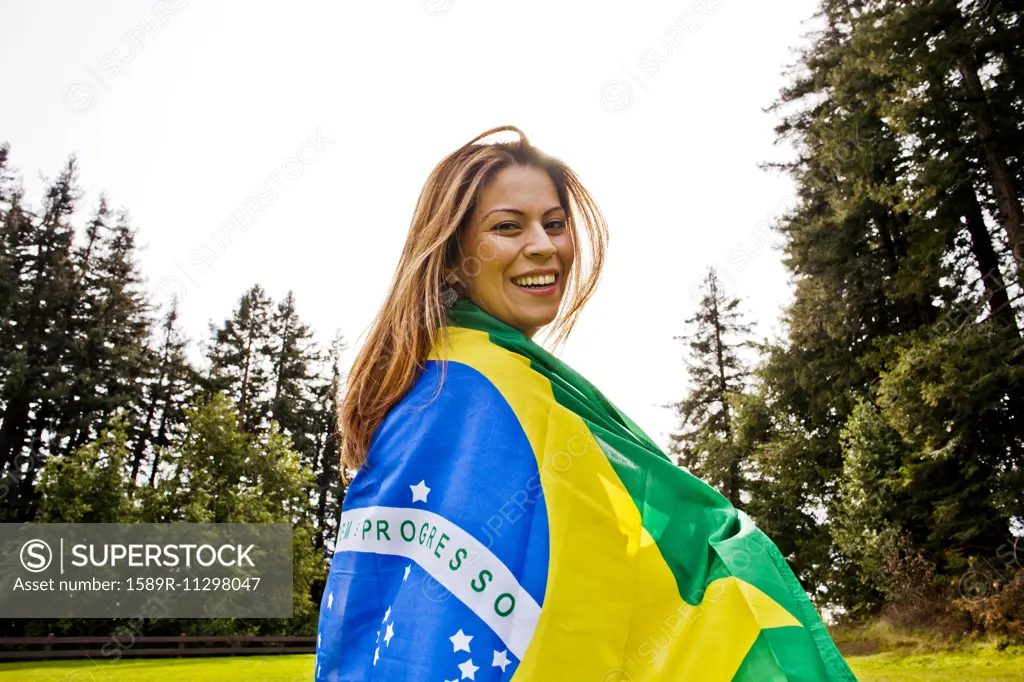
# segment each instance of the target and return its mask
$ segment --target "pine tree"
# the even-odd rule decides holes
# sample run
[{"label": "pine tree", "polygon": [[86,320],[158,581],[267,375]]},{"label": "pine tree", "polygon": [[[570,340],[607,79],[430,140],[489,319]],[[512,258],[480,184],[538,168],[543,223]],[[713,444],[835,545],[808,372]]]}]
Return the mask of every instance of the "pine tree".
[{"label": "pine tree", "polygon": [[861,598],[861,607],[872,612],[882,605],[880,589],[886,582],[887,562],[894,543],[906,532],[919,530],[916,510],[911,512],[907,487],[901,479],[900,468],[908,455],[908,449],[900,436],[886,421],[877,407],[867,400],[862,400],[855,407],[841,435],[844,457],[842,475],[839,479],[837,512],[831,531],[841,552],[857,566],[857,579],[865,588]]},{"label": "pine tree", "polygon": [[293,293],[289,291],[283,301],[277,306],[271,321],[272,342],[270,348],[272,359],[272,383],[269,416],[276,421],[283,432],[289,435],[304,464],[311,468],[316,455],[315,433],[312,422],[317,398],[313,367],[320,362],[319,353],[313,342],[313,331],[299,318]]},{"label": "pine tree", "polygon": [[22,226],[15,228],[25,236],[22,253],[27,257],[14,267],[24,270],[10,315],[17,322],[6,355],[7,376],[2,391],[4,407],[3,422],[0,426],[0,471],[15,493],[5,499],[0,515],[6,521],[31,519],[38,498],[34,490],[36,476],[45,460],[48,450],[45,438],[67,393],[68,380],[65,362],[68,352],[68,331],[74,310],[74,269],[72,259],[73,229],[69,220],[81,195],[77,185],[77,162],[73,154],[58,177],[47,187],[41,218],[32,217],[32,225],[27,230]]},{"label": "pine tree", "polygon": [[0,210],[6,211],[9,210],[14,194],[18,193],[20,183],[16,183],[16,177],[13,169],[10,164],[10,144],[3,141],[0,145]]},{"label": "pine tree", "polygon": [[273,302],[258,283],[242,296],[231,317],[218,328],[210,325],[211,339],[207,352],[210,367],[207,392],[224,391],[233,398],[241,420],[240,428],[243,432],[254,433],[268,427],[270,397],[273,375],[273,344],[271,322]]},{"label": "pine tree", "polygon": [[744,464],[734,440],[733,419],[730,402],[742,392],[749,372],[738,353],[739,349],[750,344],[743,338],[751,333],[751,325],[743,323],[737,309],[740,303],[738,299],[728,297],[722,288],[714,268],[710,268],[702,287],[702,297],[697,313],[685,322],[696,327],[691,336],[675,338],[686,342],[690,355],[687,365],[694,386],[687,397],[676,405],[680,419],[680,432],[671,436],[670,452],[678,457],[678,463],[719,490],[736,507],[742,507],[741,492],[745,491]]},{"label": "pine tree", "polygon": [[[96,216],[87,228],[87,240],[77,259],[79,275],[75,295],[81,299],[72,337],[74,341],[68,363],[75,373],[66,404],[62,406],[57,435],[66,437],[65,451],[72,451],[94,438],[97,431],[115,411],[122,410],[129,414],[132,441],[139,441],[139,431],[142,381],[148,369],[146,347],[151,328],[149,303],[142,291],[142,276],[136,265],[135,231],[126,210],[122,209],[111,216],[102,197]],[[107,225],[112,216],[114,225]]]},{"label": "pine tree", "polygon": [[339,331],[333,339],[328,353],[329,375],[319,385],[317,391],[317,405],[314,417],[315,450],[316,456],[312,466],[316,481],[314,492],[316,536],[315,547],[323,552],[326,559],[333,555],[333,548],[328,546],[328,540],[335,538],[345,491],[345,487],[340,466],[340,451],[341,439],[338,416],[343,380],[341,369],[341,355],[347,348],[347,344]]},{"label": "pine tree", "polygon": [[[0,390],[14,388],[8,381],[15,366],[15,355],[18,351],[18,339],[20,331],[16,316],[24,309],[22,281],[29,269],[31,256],[29,245],[33,233],[32,217],[26,213],[22,205],[24,191],[9,167],[9,144],[0,145]],[[7,398],[0,392],[0,404],[6,404]],[[3,472],[2,459],[0,461],[0,476]]]},{"label": "pine tree", "polygon": [[[995,71],[994,84],[1009,88],[1020,86],[1010,68],[1019,55],[1019,7],[1015,13],[995,2],[989,13],[978,6],[963,6],[955,0],[912,0],[896,5],[877,5],[861,17],[855,37],[862,58],[871,69],[893,77],[892,110],[898,119],[901,109],[916,107],[921,116],[915,123],[940,128],[945,125],[958,125],[962,152],[953,162],[963,159],[979,171],[976,177],[991,199],[993,214],[1006,235],[1001,247],[1018,258],[1014,267],[1019,282],[1024,285],[1024,262],[1020,176],[1011,168],[1008,140],[1020,141],[1019,113],[998,103],[1007,101],[1006,96],[986,87],[987,73]],[[938,152],[937,145],[925,143],[924,150]],[[1015,22],[1016,30],[1005,25],[1006,19]],[[936,155],[940,164],[946,158]],[[1018,46],[1010,47],[1015,38]]]},{"label": "pine tree", "polygon": [[[95,295],[95,281],[104,243],[108,236],[111,214],[105,197],[101,195],[96,210],[85,231],[86,244],[72,248],[71,260],[74,273],[62,324],[67,346],[64,365],[70,368],[68,390],[58,406],[52,441],[58,443],[63,440],[67,445],[63,448],[56,446],[54,450],[69,454],[83,445],[90,436],[89,430],[94,419],[92,403],[98,399],[94,362],[90,352],[97,344],[89,338],[91,334],[102,333],[102,326],[90,323],[99,320],[90,320],[99,306],[99,297]],[[82,434],[82,438],[75,438],[78,433]]]},{"label": "pine tree", "polygon": [[173,298],[157,331],[158,337],[154,340],[158,345],[154,351],[148,346],[149,368],[143,384],[142,415],[141,426],[133,447],[131,459],[131,480],[135,481],[146,458],[150,461],[149,486],[153,487],[158,471],[157,463],[160,450],[168,446],[172,438],[178,435],[185,420],[185,409],[198,392],[200,377],[196,369],[191,365],[187,356],[188,339],[178,330],[179,305],[178,298]]}]

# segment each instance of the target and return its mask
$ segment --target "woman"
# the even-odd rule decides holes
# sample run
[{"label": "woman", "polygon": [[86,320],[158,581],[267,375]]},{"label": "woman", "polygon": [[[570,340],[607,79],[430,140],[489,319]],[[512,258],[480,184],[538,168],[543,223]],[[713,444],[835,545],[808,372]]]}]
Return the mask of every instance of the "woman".
[{"label": "woman", "polygon": [[[548,325],[563,342],[600,277],[606,242],[606,223],[594,200],[567,165],[533,147],[519,129],[507,126],[487,131],[440,161],[423,187],[391,290],[354,365],[340,413],[343,465],[358,470],[347,491],[336,548],[323,598],[317,637],[316,680],[594,680],[853,680],[812,606],[774,545],[719,493],[671,463],[651,439],[589,383],[532,340]],[[481,140],[503,130],[519,134],[517,142],[485,144]]]}]

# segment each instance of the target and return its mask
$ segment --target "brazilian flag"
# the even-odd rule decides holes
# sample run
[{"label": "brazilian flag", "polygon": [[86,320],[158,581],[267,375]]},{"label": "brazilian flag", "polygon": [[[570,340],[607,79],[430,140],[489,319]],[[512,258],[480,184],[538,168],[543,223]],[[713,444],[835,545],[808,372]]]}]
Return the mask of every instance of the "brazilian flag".
[{"label": "brazilian flag", "polygon": [[713,488],[673,464],[648,436],[586,380],[519,331],[484,312],[469,300],[453,305],[450,320],[417,381],[376,431],[365,466],[349,486],[319,619],[315,679],[319,681],[436,682],[441,680],[591,682],[659,681],[747,682],[855,680],[797,580],[773,543]]}]

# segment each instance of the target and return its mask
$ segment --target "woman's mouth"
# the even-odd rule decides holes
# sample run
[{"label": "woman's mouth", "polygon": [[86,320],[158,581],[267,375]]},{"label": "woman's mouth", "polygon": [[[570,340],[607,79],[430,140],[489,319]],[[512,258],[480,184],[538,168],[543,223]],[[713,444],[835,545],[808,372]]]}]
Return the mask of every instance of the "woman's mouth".
[{"label": "woman's mouth", "polygon": [[549,295],[557,290],[558,273],[548,273],[550,274],[517,277],[511,278],[511,282],[518,288],[524,292],[534,295]]}]

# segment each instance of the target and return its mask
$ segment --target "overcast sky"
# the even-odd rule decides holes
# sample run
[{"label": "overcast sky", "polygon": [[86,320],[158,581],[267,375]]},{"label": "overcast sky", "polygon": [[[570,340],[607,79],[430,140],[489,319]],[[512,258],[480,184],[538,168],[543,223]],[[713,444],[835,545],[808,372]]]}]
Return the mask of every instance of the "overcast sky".
[{"label": "overcast sky", "polygon": [[[53,178],[72,152],[79,158],[84,199],[79,225],[93,212],[99,193],[129,210],[144,248],[140,262],[154,300],[183,297],[183,324],[194,342],[205,340],[208,320],[222,321],[247,287],[260,282],[277,301],[293,289],[302,315],[325,344],[338,328],[349,340],[348,365],[386,294],[423,181],[439,159],[490,127],[509,124],[522,128],[534,144],[572,166],[607,214],[611,236],[605,274],[561,356],[664,446],[677,421],[661,404],[681,398],[687,381],[679,335],[696,305],[696,287],[709,264],[717,266],[728,293],[739,296],[760,337],[774,334],[791,289],[767,223],[794,201],[790,179],[758,169],[757,163],[789,157],[787,147],[773,145],[775,117],[763,112],[787,81],[783,75],[817,5],[813,1],[700,0],[693,2],[595,2],[424,0],[378,3],[267,3],[125,0],[90,3],[7,0],[0,5],[0,93],[0,141],[7,141],[33,207],[40,206],[43,174]],[[245,204],[266,209],[246,219]]]}]

